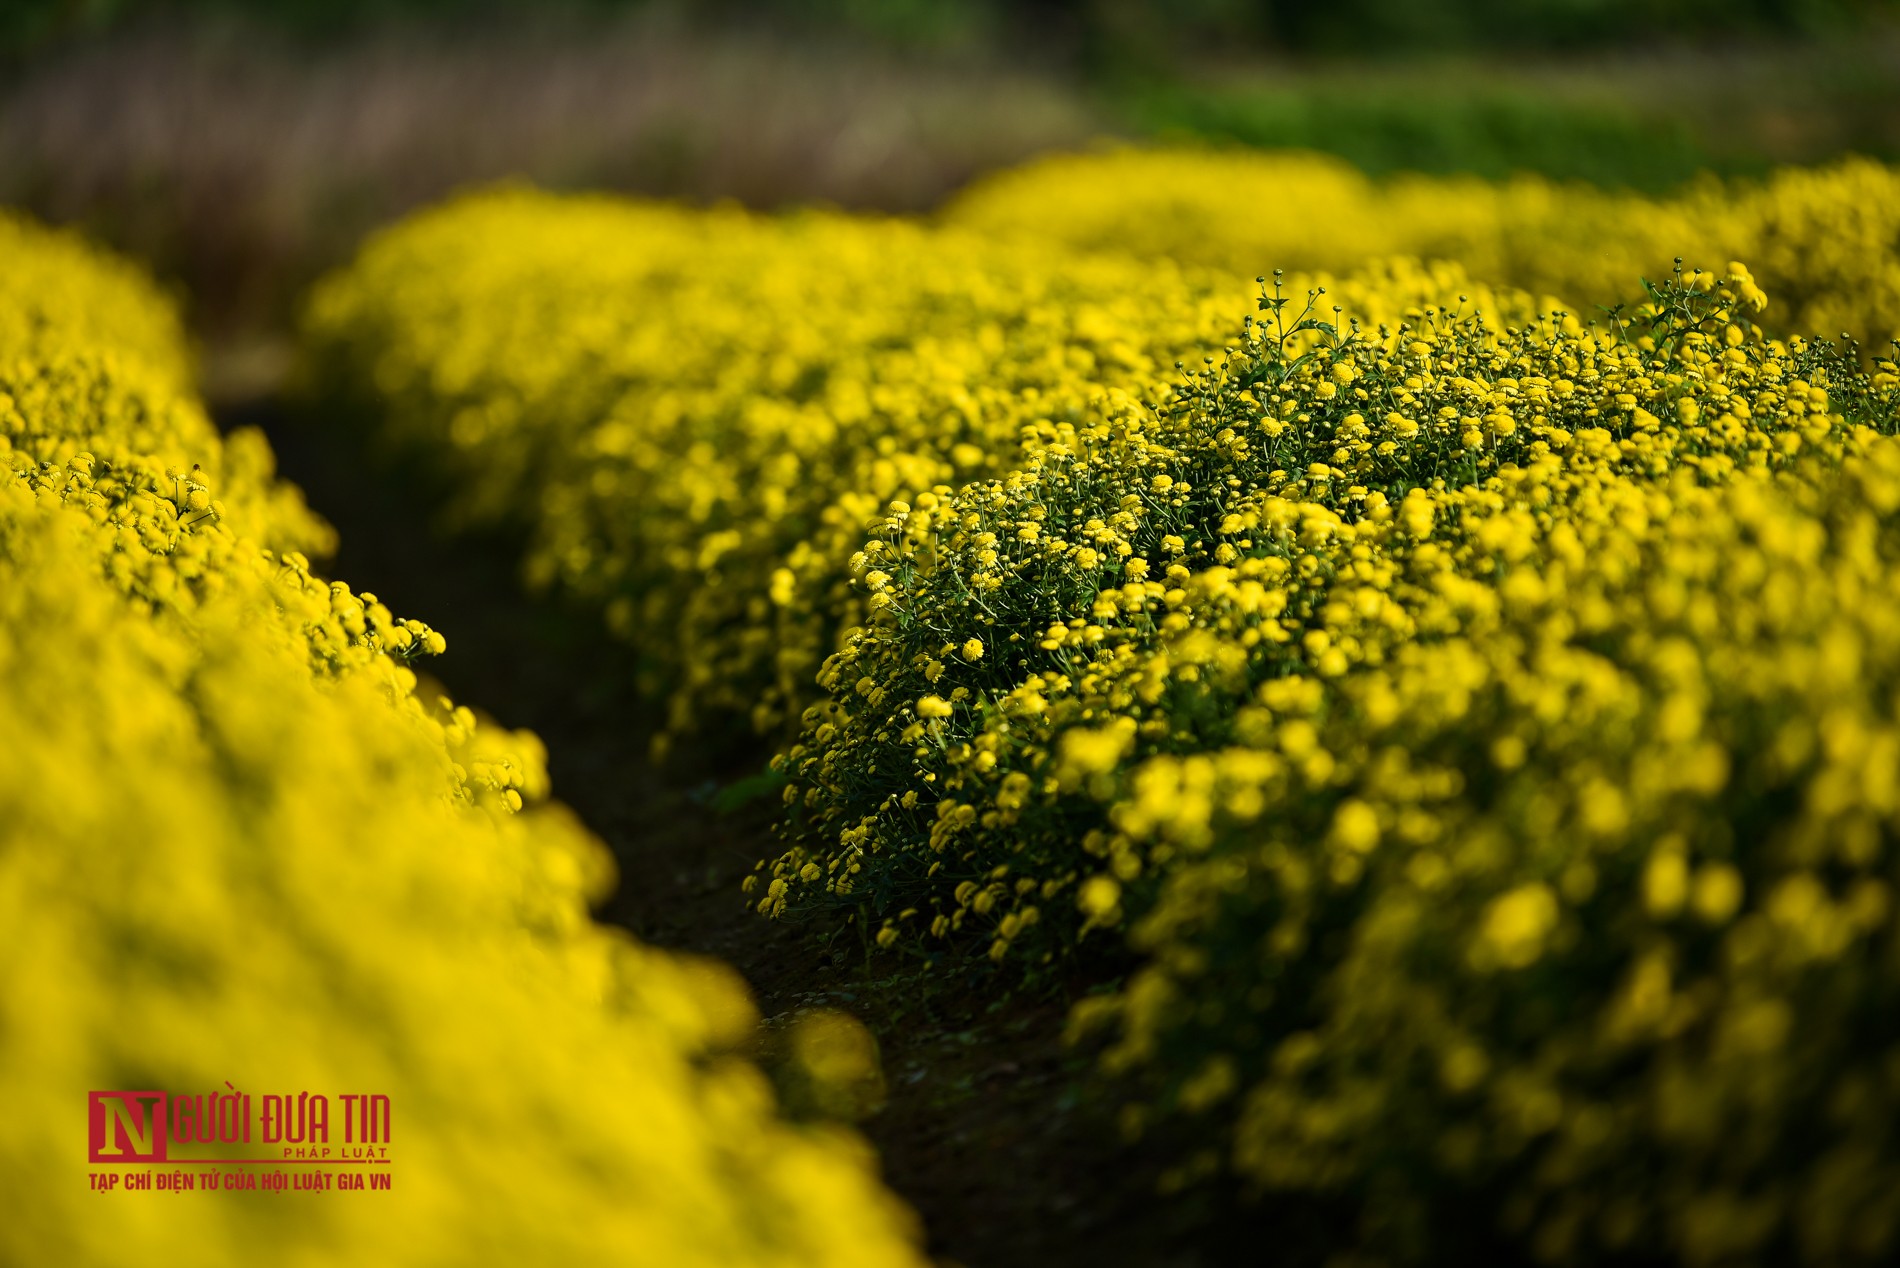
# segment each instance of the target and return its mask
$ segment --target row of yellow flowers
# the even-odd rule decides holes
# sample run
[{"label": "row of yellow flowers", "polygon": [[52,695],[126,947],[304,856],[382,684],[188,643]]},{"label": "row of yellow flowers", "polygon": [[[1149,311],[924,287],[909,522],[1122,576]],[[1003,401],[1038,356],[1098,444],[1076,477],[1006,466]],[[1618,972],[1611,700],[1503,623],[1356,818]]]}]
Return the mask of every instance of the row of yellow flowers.
[{"label": "row of yellow flowers", "polygon": [[1876,1126],[1900,1106],[1884,1019],[1895,998],[1900,659],[1882,632],[1900,609],[1900,396],[1894,372],[1817,343],[1767,341],[1745,316],[1761,293],[1739,267],[1712,292],[1672,281],[1626,330],[1566,331],[1560,319],[1511,328],[1439,312],[1383,339],[1258,325],[1159,409],[1108,409],[1007,476],[895,507],[862,552],[876,613],[825,666],[828,694],[783,762],[796,845],[769,872],[760,905],[771,912],[846,906],[876,921],[881,944],[1045,963],[1127,924],[1146,965],[1125,987],[1077,1009],[1078,1031],[1109,1027],[1108,1065],[1138,1076],[1130,1127],[1157,1109],[1209,1115],[1210,1149],[1186,1170],[1231,1162],[1263,1185],[1359,1198],[1364,1249],[1400,1259],[1444,1255],[1474,1218],[1556,1262],[1658,1249],[1683,1262],[1874,1261],[1895,1248],[1900,1153]]},{"label": "row of yellow flowers", "polygon": [[[1269,1188],[1344,1195],[1371,1256],[1454,1254],[1463,1223],[1559,1262],[1646,1249],[1683,1262],[1876,1261],[1900,1243],[1900,1148],[1886,1138],[1896,974],[1893,661],[1879,633],[1895,609],[1900,403],[1879,339],[1900,326],[1891,171],[1862,163],[1656,201],[1527,183],[1366,182],[1322,159],[1128,153],[1052,161],[979,187],[934,227],[816,215],[780,221],[509,192],[461,202],[391,231],[321,291],[310,316],[311,367],[459,476],[471,514],[515,516],[535,533],[530,576],[574,587],[636,642],[683,727],[718,709],[798,732],[782,753],[790,848],[752,883],[765,914],[851,913],[885,947],[959,981],[1083,958],[1104,941],[1131,937],[1143,970],[1075,1014],[1131,1082],[1130,1129],[1159,1111],[1212,1115],[1183,1179],[1223,1160]],[[1244,294],[1242,276],[1279,263],[1331,270]],[[1469,265],[1364,258],[1393,250],[1453,255]],[[1679,251],[1719,267],[1671,273]],[[1802,337],[1814,325],[1866,347]]]},{"label": "row of yellow flowers", "polygon": [[[546,795],[543,755],[532,735],[503,733],[420,688],[411,660],[444,649],[442,635],[309,570],[331,533],[273,473],[268,445],[254,432],[221,437],[189,394],[186,348],[170,305],[126,264],[18,219],[0,218],[0,832],[0,1076],[13,1106],[0,1157],[9,1215],[0,1225],[0,1260],[25,1264],[484,1262],[796,1265],[917,1263],[907,1214],[876,1184],[861,1146],[779,1123],[762,1076],[738,1055],[752,1027],[744,990],[724,968],[656,952],[591,923],[587,906],[612,879],[603,849]],[[328,1098],[331,1157],[343,1154],[345,1094],[391,1097],[388,1193],[98,1193],[84,1164],[87,1091],[98,1089]],[[254,1120],[248,1145],[229,1135],[218,1157],[276,1157]],[[235,1169],[184,1167],[197,1186]]]},{"label": "row of yellow flowers", "polygon": [[1111,149],[1092,154],[1055,156],[987,178],[957,198],[943,215],[946,223],[1011,239],[1206,266],[1249,277],[1273,268],[1340,271],[1389,255],[1457,260],[1475,277],[1562,298],[1583,313],[1627,298],[1633,277],[1661,277],[1678,256],[1713,264],[1744,259],[1777,306],[1762,318],[1774,330],[1853,338],[1878,351],[1900,331],[1900,170],[1866,159],[1848,159],[1820,168],[1786,168],[1759,182],[1726,183],[1709,176],[1666,198],[1600,190],[1526,175],[1498,184],[1475,178],[1403,176],[1376,184],[1345,163],[1327,156],[1240,151]]},{"label": "row of yellow flowers", "polygon": [[[1180,361],[1218,345],[1254,289],[1250,279],[1166,263],[1082,256],[909,223],[812,212],[782,219],[504,189],[462,200],[402,223],[371,242],[352,267],[321,284],[308,310],[306,379],[315,390],[376,413],[390,442],[419,449],[456,477],[451,515],[465,523],[507,520],[529,529],[528,581],[562,588],[596,605],[645,658],[649,688],[669,703],[674,734],[736,719],[766,733],[783,733],[813,696],[817,667],[864,610],[845,565],[871,516],[912,492],[999,474],[1104,394],[1148,395]],[[1457,271],[1399,261],[1352,294],[1360,309],[1387,318],[1459,284]]]}]

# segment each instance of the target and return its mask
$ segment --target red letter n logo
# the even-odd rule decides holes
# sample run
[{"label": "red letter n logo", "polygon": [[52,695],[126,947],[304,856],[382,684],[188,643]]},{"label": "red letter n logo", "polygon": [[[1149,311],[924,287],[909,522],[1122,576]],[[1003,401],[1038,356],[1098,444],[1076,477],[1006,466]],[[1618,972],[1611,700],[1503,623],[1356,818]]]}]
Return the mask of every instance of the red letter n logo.
[{"label": "red letter n logo", "polygon": [[93,1091],[89,1094],[89,1162],[96,1164],[129,1164],[163,1162],[167,1159],[167,1094],[159,1091]]}]

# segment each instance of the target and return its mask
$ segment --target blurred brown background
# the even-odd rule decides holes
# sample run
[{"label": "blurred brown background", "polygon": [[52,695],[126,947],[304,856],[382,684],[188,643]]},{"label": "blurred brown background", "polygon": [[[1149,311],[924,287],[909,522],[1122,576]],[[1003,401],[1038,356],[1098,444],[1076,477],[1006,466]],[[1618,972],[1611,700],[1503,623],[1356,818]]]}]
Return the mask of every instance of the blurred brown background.
[{"label": "blurred brown background", "polygon": [[721,0],[693,5],[651,0],[260,0],[13,0],[0,15],[0,200],[87,230],[148,260],[185,296],[206,350],[206,390],[218,400],[252,397],[275,382],[300,291],[377,225],[461,187],[508,178],[767,207],[814,202],[899,211],[926,210],[977,173],[1108,135],[1331,150],[1371,170],[1471,171],[1498,178],[1518,170],[1661,191],[1704,169],[1739,175],[1848,152],[1900,156],[1900,27],[1892,0],[1337,0],[1323,6],[1279,0],[815,0]]}]

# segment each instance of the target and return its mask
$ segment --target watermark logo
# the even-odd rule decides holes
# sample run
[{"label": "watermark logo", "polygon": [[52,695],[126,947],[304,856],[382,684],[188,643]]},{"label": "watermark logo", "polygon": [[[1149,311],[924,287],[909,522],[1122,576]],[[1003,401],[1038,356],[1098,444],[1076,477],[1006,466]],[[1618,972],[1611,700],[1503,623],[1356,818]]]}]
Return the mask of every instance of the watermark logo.
[{"label": "watermark logo", "polygon": [[227,1082],[224,1090],[205,1094],[144,1090],[88,1091],[88,1162],[98,1169],[88,1177],[94,1192],[243,1190],[276,1192],[388,1191],[391,1187],[393,1100],[377,1093],[249,1095]]}]

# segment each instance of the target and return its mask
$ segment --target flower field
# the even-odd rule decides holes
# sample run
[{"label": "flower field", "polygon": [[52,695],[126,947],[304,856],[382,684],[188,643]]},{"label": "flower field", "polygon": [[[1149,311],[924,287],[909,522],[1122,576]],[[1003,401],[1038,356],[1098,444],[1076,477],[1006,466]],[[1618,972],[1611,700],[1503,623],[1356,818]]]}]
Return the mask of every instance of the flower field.
[{"label": "flower field", "polygon": [[[638,657],[642,689],[665,710],[660,752],[755,735],[773,751],[782,844],[733,900],[824,937],[849,925],[878,964],[949,996],[1054,988],[1115,1086],[1125,1130],[1185,1139],[1171,1182],[1226,1175],[1258,1190],[1342,1199],[1354,1213],[1342,1263],[1469,1262],[1487,1247],[1546,1262],[1883,1263],[1900,1250],[1900,923],[1896,923],[1900,581],[1900,175],[1866,160],[1650,198],[1533,181],[1367,180],[1330,159],[1177,151],[1115,151],[1051,159],[983,180],[930,221],[704,210],[504,189],[468,196],[386,230],[311,297],[300,372],[307,397],[443,476],[454,524],[520,531],[528,583],[579,600]],[[374,683],[379,715],[335,724],[352,735],[424,735],[438,802],[534,865],[541,905],[492,915],[530,927],[538,971],[607,954],[577,908],[586,849],[547,812],[509,813],[539,782],[529,743],[432,718],[403,665],[432,635],[292,571],[292,598],[244,600],[328,703]],[[218,504],[273,550],[319,533],[246,439],[207,437]],[[114,562],[104,575],[163,631],[173,605],[277,593],[284,572],[239,547],[170,583]],[[847,1161],[816,1154],[830,1182],[883,1210]],[[644,996],[614,1023],[649,1034],[671,1005]],[[717,1028],[704,1018],[670,1034],[669,1061]],[[401,866],[444,869],[440,830]],[[682,1140],[727,1141],[685,1115]]]},{"label": "flower field", "polygon": [[[484,724],[423,686],[413,665],[444,648],[443,635],[309,569],[332,533],[274,473],[270,448],[256,431],[220,436],[190,392],[185,341],[172,305],[129,265],[70,238],[9,217],[0,230],[0,767],[0,920],[9,948],[0,976],[0,1074],[14,1107],[0,1156],[10,1215],[0,1226],[0,1259],[10,1263],[391,1263],[920,1264],[909,1214],[878,1185],[861,1145],[780,1122],[765,1079],[743,1056],[754,1023],[744,989],[724,967],[654,950],[590,920],[587,904],[612,882],[605,850],[547,795],[539,741]],[[375,1093],[396,1103],[402,1163],[394,1187],[371,1204],[275,1193],[97,1195],[74,1158],[84,1117],[72,1088],[190,1088],[220,1110],[173,1121],[174,1141],[223,1145],[219,1158],[255,1157],[248,1106],[281,1096]]]}]

